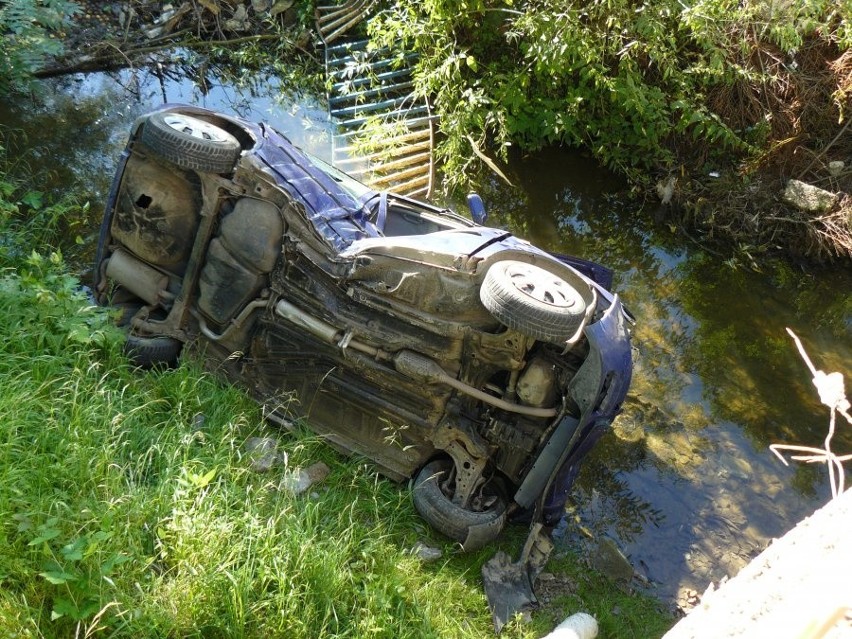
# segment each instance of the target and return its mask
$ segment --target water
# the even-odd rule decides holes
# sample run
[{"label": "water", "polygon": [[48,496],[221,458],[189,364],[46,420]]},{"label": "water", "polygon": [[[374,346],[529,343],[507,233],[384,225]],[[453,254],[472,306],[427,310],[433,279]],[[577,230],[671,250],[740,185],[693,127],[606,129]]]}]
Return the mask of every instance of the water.
[{"label": "water", "polygon": [[[605,263],[616,272],[615,288],[638,319],[634,332],[636,368],[631,396],[612,433],[606,436],[584,466],[566,523],[558,532],[562,543],[583,548],[603,534],[614,538],[658,595],[669,603],[690,589],[702,592],[710,582],[734,574],[747,560],[830,498],[825,467],[794,462],[787,468],[767,448],[773,442],[821,446],[828,427],[828,410],[820,405],[807,370],[785,330],[788,325],[800,335],[817,367],[849,376],[852,347],[852,271],[847,267],[823,271],[792,265],[775,265],[760,273],[726,264],[724,256],[654,219],[662,217],[652,206],[644,212],[621,196],[625,186],[580,154],[551,148],[529,156],[513,156],[506,170],[513,187],[487,176],[480,190],[494,225],[504,225],[549,250],[575,254]],[[69,247],[68,253],[84,271],[93,250],[100,214],[116,161],[134,118],[164,101],[193,103],[268,121],[318,156],[330,157],[329,130],[322,99],[284,90],[274,79],[252,76],[240,86],[208,85],[203,91],[190,81],[140,71],[72,77],[48,86],[43,105],[0,104],[0,122],[6,125],[3,143],[9,157],[47,171],[43,191],[81,193],[92,202],[91,219],[83,221],[80,243]],[[852,428],[842,424],[833,446],[836,453],[852,453]]]},{"label": "water", "polygon": [[[600,534],[613,537],[659,596],[670,602],[689,589],[702,593],[710,583],[735,574],[754,555],[831,497],[825,467],[794,462],[787,468],[768,450],[771,443],[790,443],[821,447],[828,429],[828,409],[820,404],[808,371],[784,327],[790,327],[800,336],[817,368],[849,375],[852,350],[852,273],[848,268],[821,271],[783,264],[768,265],[762,274],[726,264],[724,258],[665,224],[652,222],[658,211],[644,211],[618,197],[622,185],[584,157],[557,149],[512,161],[509,178],[520,187],[513,189],[493,180],[488,188],[494,216],[548,249],[578,254],[607,264],[616,271],[615,287],[638,319],[634,333],[636,367],[631,396],[613,431],[593,453],[581,475],[573,507],[563,532],[566,543],[588,548]],[[839,423],[832,450],[840,454],[852,452],[852,427]]]}]

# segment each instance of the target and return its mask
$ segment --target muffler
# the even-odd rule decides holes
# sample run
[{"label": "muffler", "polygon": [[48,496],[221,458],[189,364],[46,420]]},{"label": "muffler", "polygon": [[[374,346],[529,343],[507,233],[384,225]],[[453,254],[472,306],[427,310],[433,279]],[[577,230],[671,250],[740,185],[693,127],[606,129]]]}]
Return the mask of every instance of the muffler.
[{"label": "muffler", "polygon": [[124,249],[119,248],[115,250],[107,261],[106,276],[149,304],[154,305],[160,304],[164,299],[169,282],[168,276],[149,265],[141,261]]}]

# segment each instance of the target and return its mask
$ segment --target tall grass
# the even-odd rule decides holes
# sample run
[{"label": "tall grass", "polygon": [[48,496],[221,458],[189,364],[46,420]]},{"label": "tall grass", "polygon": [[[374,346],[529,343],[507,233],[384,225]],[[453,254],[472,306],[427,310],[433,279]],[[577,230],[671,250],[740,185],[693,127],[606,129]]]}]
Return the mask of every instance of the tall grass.
[{"label": "tall grass", "polygon": [[[207,374],[197,362],[185,361],[175,370],[134,371],[121,352],[122,339],[105,310],[92,307],[56,251],[31,252],[30,228],[45,248],[54,240],[32,226],[33,211],[9,196],[0,230],[14,228],[0,260],[0,637],[312,637],[485,637],[493,634],[479,576],[480,566],[495,548],[468,557],[429,530],[412,508],[407,488],[382,479],[364,460],[342,457],[306,429],[288,435],[268,428],[258,407],[242,391]],[[277,437],[287,461],[266,474],[252,471],[244,442],[254,436]],[[331,474],[306,495],[296,496],[279,487],[285,474],[321,460],[329,466]],[[553,626],[554,619],[544,614],[532,625],[516,624],[503,632],[507,637],[534,637]],[[424,565],[408,551],[419,539],[444,548],[444,560]],[[524,530],[508,534],[503,547],[516,554]],[[657,625],[640,637],[661,633],[668,621],[653,611]]]},{"label": "tall grass", "polygon": [[[52,270],[61,264],[38,260],[39,272],[7,273],[0,281],[0,374],[3,380],[0,407],[0,634],[62,635],[99,629],[117,635],[290,637],[351,636],[480,636],[488,632],[488,619],[475,575],[424,567],[406,551],[425,530],[411,508],[406,490],[381,479],[361,461],[342,459],[306,431],[286,438],[287,466],[268,474],[252,473],[242,445],[249,436],[268,435],[257,407],[240,390],[221,384],[190,362],[177,369],[139,373],[128,368],[104,312],[89,307],[83,295],[65,286],[73,280]],[[311,495],[297,497],[277,487],[284,471],[321,460],[329,465],[332,473]],[[42,285],[53,276],[61,294]],[[86,340],[76,332],[82,322],[90,331]]]}]

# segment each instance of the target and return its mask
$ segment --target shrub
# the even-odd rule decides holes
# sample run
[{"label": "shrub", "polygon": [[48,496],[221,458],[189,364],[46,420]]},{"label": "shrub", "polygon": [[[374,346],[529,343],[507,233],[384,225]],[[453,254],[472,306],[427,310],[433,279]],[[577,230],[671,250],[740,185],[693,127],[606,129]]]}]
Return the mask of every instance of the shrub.
[{"label": "shrub", "polygon": [[[802,116],[814,139],[847,116],[843,109],[852,88],[848,65],[817,75],[801,69],[817,47],[821,61],[837,59],[852,43],[848,5],[822,0],[804,3],[780,3],[769,0],[698,0],[688,5],[674,0],[646,3],[618,0],[571,1],[531,0],[514,7],[511,1],[400,0],[371,23],[371,36],[377,44],[392,45],[401,41],[421,54],[416,74],[418,91],[434,99],[444,138],[439,151],[452,187],[464,181],[476,158],[471,147],[489,143],[502,153],[510,143],[531,149],[554,143],[585,146],[603,163],[641,182],[651,174],[699,169],[708,161],[729,163],[751,159],[746,171],[768,162],[780,143],[802,132]],[[827,80],[833,88],[826,92],[806,91]]]},{"label": "shrub", "polygon": [[63,50],[62,42],[59,38],[60,32],[69,17],[80,10],[76,4],[67,0],[10,0],[0,4],[0,31],[3,35],[0,45],[0,94],[7,94],[26,86],[33,72],[40,68],[48,57],[59,55]]}]

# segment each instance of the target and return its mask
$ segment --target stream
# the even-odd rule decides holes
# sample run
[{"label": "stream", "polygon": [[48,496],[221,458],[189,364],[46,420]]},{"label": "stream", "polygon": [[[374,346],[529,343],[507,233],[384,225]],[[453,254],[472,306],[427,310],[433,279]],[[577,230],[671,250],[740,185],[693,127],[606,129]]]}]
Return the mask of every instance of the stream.
[{"label": "stream", "polygon": [[[546,249],[597,260],[615,270],[615,289],[638,319],[634,331],[635,380],[624,412],[584,465],[564,525],[557,530],[559,544],[585,551],[604,534],[620,547],[654,595],[672,605],[738,571],[751,557],[831,498],[825,465],[792,462],[786,467],[768,448],[773,442],[821,447],[829,426],[829,409],[821,405],[808,371],[785,327],[795,330],[818,370],[841,372],[849,380],[852,349],[852,270],[848,265],[824,270],[792,263],[766,264],[760,273],[666,224],[664,212],[652,201],[644,209],[624,196],[625,185],[579,152],[547,148],[531,155],[514,154],[505,171],[514,186],[487,175],[479,191],[489,210],[489,225],[506,227]],[[249,77],[240,85],[196,86],[189,80],[138,70],[64,78],[43,85],[45,93],[36,103],[23,100],[0,105],[0,141],[9,156],[36,169],[49,168],[43,191],[83,193],[91,203],[89,217],[80,224],[80,239],[70,243],[65,256],[84,273],[93,253],[100,217],[116,161],[134,118],[162,102],[188,102],[271,123],[301,146],[322,157],[330,154],[330,127],[322,98],[283,91],[273,78]],[[852,453],[852,429],[840,421],[832,449],[839,454]]]}]

